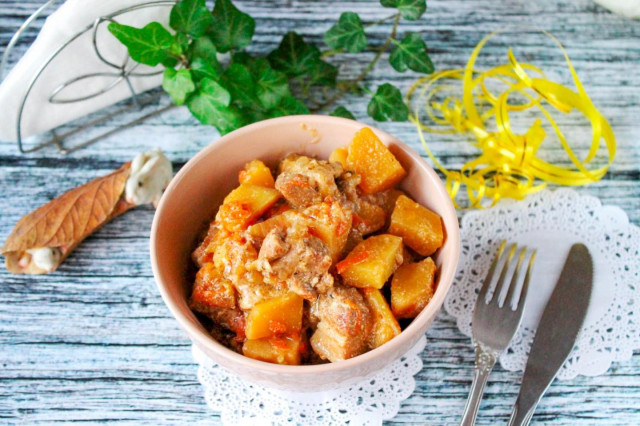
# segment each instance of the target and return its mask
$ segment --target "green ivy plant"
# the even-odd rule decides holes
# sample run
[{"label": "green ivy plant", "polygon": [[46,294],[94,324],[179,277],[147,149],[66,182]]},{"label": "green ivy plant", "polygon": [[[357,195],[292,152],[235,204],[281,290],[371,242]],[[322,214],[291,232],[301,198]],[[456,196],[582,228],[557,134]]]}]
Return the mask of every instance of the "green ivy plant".
[{"label": "green ivy plant", "polygon": [[[165,67],[162,86],[176,105],[186,105],[190,112],[202,123],[215,126],[222,135],[250,123],[273,117],[329,111],[346,93],[370,97],[367,112],[375,121],[404,121],[408,119],[408,109],[398,88],[388,83],[382,84],[373,91],[364,84],[366,77],[386,51],[390,51],[389,64],[398,72],[412,71],[428,74],[435,70],[427,52],[427,46],[419,33],[409,33],[400,39],[396,37],[400,19],[417,20],[426,12],[426,0],[380,0],[381,6],[396,9],[394,14],[378,21],[364,25],[359,15],[353,12],[344,12],[324,36],[325,50],[305,41],[297,32],[286,32],[278,46],[264,57],[252,56],[244,50],[251,42],[255,28],[255,21],[251,16],[241,11],[229,0],[216,0],[213,12],[208,9],[204,0],[180,0],[171,9],[169,22],[170,30],[157,22],[152,22],[140,29],[115,22],[109,22],[108,29],[128,50],[130,57],[135,61],[152,67],[161,64]],[[326,60],[341,53],[360,53],[369,49],[375,52],[374,57],[354,79],[340,79],[338,68]],[[367,38],[366,29],[392,20],[391,32],[385,41],[377,46],[372,46]],[[354,119],[353,114],[342,105],[330,111],[331,115]],[[218,53],[229,53],[229,60],[223,64],[218,61]]]}]

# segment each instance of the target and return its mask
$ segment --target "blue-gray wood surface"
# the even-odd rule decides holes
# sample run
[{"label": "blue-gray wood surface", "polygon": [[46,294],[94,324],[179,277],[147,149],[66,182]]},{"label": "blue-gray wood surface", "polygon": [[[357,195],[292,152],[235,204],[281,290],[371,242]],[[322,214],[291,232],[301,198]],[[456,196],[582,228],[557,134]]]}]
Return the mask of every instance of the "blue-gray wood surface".
[{"label": "blue-gray wood surface", "polygon": [[[142,207],[115,220],[86,240],[55,274],[37,277],[12,275],[0,267],[0,423],[98,422],[163,423],[219,422],[219,414],[207,409],[190,352],[190,342],[180,330],[156,291],[148,258],[148,236],[154,209]],[[640,23],[614,15],[589,0],[559,1],[429,0],[426,16],[418,22],[402,24],[401,31],[422,31],[437,69],[463,66],[474,45],[489,31],[508,26],[535,26],[552,31],[565,45],[590,95],[612,124],[618,140],[618,156],[604,180],[578,190],[599,197],[604,203],[621,206],[636,226],[640,219]],[[184,109],[176,109],[66,157],[51,147],[29,155],[20,155],[13,143],[0,142],[0,236],[4,239],[21,216],[70,188],[112,170],[139,152],[159,145],[178,167],[218,136],[215,130],[198,124]],[[391,422],[423,424],[454,424],[460,417],[470,384],[474,357],[469,339],[458,331],[451,317],[442,312],[428,333],[428,348],[423,352],[424,368],[417,376],[417,388]],[[606,375],[553,383],[536,412],[534,424],[640,424],[640,357],[636,354],[630,361],[614,365]],[[253,49],[263,52],[274,47],[284,30],[294,29],[317,42],[342,11],[359,11],[367,24],[391,13],[372,1],[273,1],[238,1],[240,7],[258,19]],[[498,366],[491,376],[479,414],[479,424],[505,424],[517,393],[520,374],[505,371]],[[40,5],[38,0],[1,0],[0,13],[0,53],[24,19]],[[569,81],[562,57],[538,36],[513,36],[510,43],[530,51],[545,69]],[[433,153],[447,166],[458,167],[475,152],[465,140],[453,136],[432,138]],[[386,62],[377,67],[366,83],[371,87],[389,80],[406,89],[417,76],[395,73]],[[420,150],[413,125],[406,123],[384,123],[379,126]],[[356,74],[370,55],[345,55],[336,59],[345,75]],[[584,141],[590,130],[585,121],[562,119],[569,128],[569,137]],[[365,117],[366,103],[354,97],[343,101],[358,117]],[[378,43],[390,29],[386,24],[369,30],[370,39]],[[505,49],[489,48],[487,61],[505,60]],[[17,47],[21,53],[37,34],[38,23]],[[559,149],[549,146],[542,149],[546,158],[560,161]],[[101,131],[110,129],[131,117],[122,117],[101,126]]]}]

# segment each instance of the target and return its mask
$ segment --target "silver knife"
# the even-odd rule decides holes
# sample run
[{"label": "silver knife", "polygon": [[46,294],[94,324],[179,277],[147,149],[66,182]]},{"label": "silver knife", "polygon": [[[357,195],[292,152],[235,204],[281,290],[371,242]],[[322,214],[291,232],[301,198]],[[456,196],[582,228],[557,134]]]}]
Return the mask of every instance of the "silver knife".
[{"label": "silver knife", "polygon": [[591,256],[586,246],[582,244],[573,244],[554,290],[544,310],[534,338],[523,377],[521,388],[508,424],[514,426],[528,425],[538,403],[567,359],[576,341],[587,312],[593,285],[593,265]]}]

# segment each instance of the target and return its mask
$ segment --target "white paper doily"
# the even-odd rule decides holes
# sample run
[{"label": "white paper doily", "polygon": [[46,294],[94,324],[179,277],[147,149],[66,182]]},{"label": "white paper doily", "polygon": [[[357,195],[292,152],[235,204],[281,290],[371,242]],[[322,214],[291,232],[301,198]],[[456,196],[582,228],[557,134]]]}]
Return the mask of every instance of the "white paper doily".
[{"label": "white paper doily", "polygon": [[575,190],[559,189],[554,191],[544,190],[521,201],[503,200],[494,208],[467,213],[462,220],[461,229],[462,251],[457,276],[445,303],[446,310],[457,319],[457,326],[466,336],[471,336],[471,321],[477,294],[502,238],[538,249],[522,324],[510,346],[500,358],[501,366],[510,371],[523,370],[538,322],[559,275],[571,245],[577,242],[585,244],[591,252],[594,264],[594,284],[590,307],[581,333],[571,355],[559,373],[558,379],[570,379],[579,374],[589,376],[602,374],[607,371],[613,361],[629,360],[634,349],[640,349],[640,228],[629,223],[627,215],[618,207],[602,205],[596,197],[579,195]]},{"label": "white paper doily", "polygon": [[414,376],[422,369],[422,361],[419,355],[427,343],[424,335],[407,354],[371,378],[361,383],[342,389],[327,392],[307,393],[293,393],[264,388],[258,385],[247,382],[216,364],[193,344],[192,349],[193,357],[199,365],[198,372],[198,380],[204,386],[206,403],[213,410],[221,412],[222,422],[227,425],[286,424],[325,425],[344,424],[348,421],[352,425],[378,425],[396,415],[402,402],[412,394],[415,388]]}]

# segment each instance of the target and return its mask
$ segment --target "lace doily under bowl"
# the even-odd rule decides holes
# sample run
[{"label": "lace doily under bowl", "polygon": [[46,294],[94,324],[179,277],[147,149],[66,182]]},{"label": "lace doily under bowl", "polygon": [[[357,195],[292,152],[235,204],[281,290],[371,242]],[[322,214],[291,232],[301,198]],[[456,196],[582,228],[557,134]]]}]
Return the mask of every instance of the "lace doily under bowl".
[{"label": "lace doily under bowl", "polygon": [[634,349],[640,349],[640,228],[629,223],[627,215],[618,207],[603,206],[596,197],[581,195],[570,189],[559,189],[554,191],[546,190],[530,196],[523,201],[503,200],[494,208],[467,213],[462,220],[461,231],[462,251],[457,275],[445,302],[445,309],[457,319],[457,325],[461,332],[470,337],[472,315],[479,289],[502,239],[538,249],[522,324],[507,350],[500,358],[501,365],[507,370],[516,371],[524,369],[537,324],[559,275],[571,245],[577,242],[585,244],[590,251],[594,262],[594,284],[590,307],[581,333],[571,355],[559,373],[558,379],[570,379],[579,374],[589,376],[602,374],[608,370],[612,362],[630,359]]},{"label": "lace doily under bowl", "polygon": [[426,339],[423,335],[417,343],[403,356],[370,378],[353,385],[339,388],[331,391],[303,393],[297,392],[279,391],[248,382],[218,365],[204,354],[195,344],[192,348],[192,354],[198,365],[198,380],[203,385],[206,403],[212,410],[220,412],[223,425],[245,425],[302,424],[306,426],[347,424],[354,425],[380,425],[383,421],[395,417],[402,401],[408,398],[415,389],[414,375],[420,371],[423,365],[420,355],[426,344]]}]

